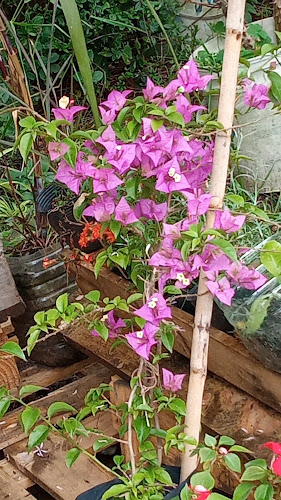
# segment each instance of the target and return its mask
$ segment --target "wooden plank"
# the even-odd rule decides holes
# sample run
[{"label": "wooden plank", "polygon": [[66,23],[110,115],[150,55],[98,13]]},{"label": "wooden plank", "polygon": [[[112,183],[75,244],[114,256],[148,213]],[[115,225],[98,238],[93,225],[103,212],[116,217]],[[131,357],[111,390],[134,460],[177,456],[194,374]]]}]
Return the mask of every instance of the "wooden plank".
[{"label": "wooden plank", "polygon": [[[14,389],[18,387],[20,382],[20,377],[16,362],[15,357],[5,353],[1,353],[0,360],[0,386],[4,385],[8,389]],[[6,332],[9,331],[10,325],[8,325],[6,329],[7,322],[0,324],[0,346],[4,344],[4,343],[8,341],[8,337]]]},{"label": "wooden plank", "polygon": [[5,473],[8,477],[12,478],[21,488],[26,489],[27,489],[34,485],[34,482],[24,474],[20,471],[10,462],[5,458],[5,459],[1,460],[0,463],[0,471]]},{"label": "wooden plank", "polygon": [[[281,412],[281,374],[268,370],[250,353],[246,349],[239,340],[234,338],[215,328],[211,327],[210,332],[210,340],[208,366],[209,371],[226,380],[272,408]],[[100,290],[102,298],[105,297],[113,298],[117,295],[124,297],[128,297],[133,291],[128,289],[132,284],[123,278],[114,274],[105,268],[101,269],[98,279],[96,281],[91,264],[70,262],[70,269],[83,293],[96,289]],[[175,322],[183,329],[177,335],[175,341],[175,350],[189,358],[192,340],[193,320],[193,316],[177,308],[173,308],[173,315]]]},{"label": "wooden plank", "polygon": [[[44,443],[44,448],[48,453],[42,458],[33,453],[27,453],[27,441],[24,440],[13,445],[6,450],[10,460],[16,467],[49,493],[57,500],[75,500],[79,494],[99,484],[113,479],[113,476],[88,459],[85,455],[81,455],[69,471],[65,464],[65,456],[69,447],[64,439],[57,435],[51,434]],[[26,497],[17,498],[12,497],[13,500],[21,500]]]},{"label": "wooden plank", "polygon": [[[216,433],[229,435],[259,455],[263,453],[258,446],[267,441],[278,440],[281,434],[281,424],[280,413],[266,407],[257,400],[228,383],[217,378],[209,373],[205,388],[202,420],[205,425]],[[128,379],[130,375],[138,366],[139,358],[129,347],[122,345],[117,346],[111,351],[111,347],[114,340],[110,339],[105,343],[101,338],[90,336],[86,322],[68,327],[62,331],[63,335],[86,353],[95,353],[108,366],[114,366],[119,375]],[[186,395],[189,369],[186,358],[178,353],[174,353],[170,362],[166,361],[162,364],[176,373],[188,373],[179,395],[185,399]]]},{"label": "wooden plank", "polygon": [[20,371],[20,376],[21,380],[20,387],[27,385],[39,385],[42,387],[46,388],[57,382],[68,379],[75,374],[79,373],[86,374],[85,369],[93,364],[95,358],[91,357],[78,362],[69,366],[63,367],[50,367],[33,363]]},{"label": "wooden plank", "polygon": [[[42,415],[46,415],[47,409],[52,402],[59,401],[66,402],[78,409],[79,409],[83,406],[84,398],[87,393],[92,387],[96,387],[101,383],[109,383],[111,373],[105,366],[96,363],[84,369],[87,375],[50,393],[49,395],[33,402],[32,406],[41,409]],[[18,420],[19,415],[23,409],[17,409],[6,414],[1,422],[0,429],[0,450],[14,443],[23,439],[24,435]]]},{"label": "wooden plank", "polygon": [[0,496],[1,500],[35,500],[35,497],[33,496],[18,484],[0,469]]}]

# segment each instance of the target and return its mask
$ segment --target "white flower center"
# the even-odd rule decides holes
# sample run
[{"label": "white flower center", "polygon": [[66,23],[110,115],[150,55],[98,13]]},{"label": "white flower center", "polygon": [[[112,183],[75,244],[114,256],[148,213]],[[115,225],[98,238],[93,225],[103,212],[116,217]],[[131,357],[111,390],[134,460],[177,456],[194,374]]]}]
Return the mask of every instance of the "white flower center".
[{"label": "white flower center", "polygon": [[146,140],[147,136],[148,135],[143,135],[142,138],[142,140]]},{"label": "white flower center", "polygon": [[188,286],[190,284],[190,280],[188,278],[184,278],[183,281],[182,281],[185,286]]},{"label": "white flower center", "polygon": [[181,181],[181,175],[177,173],[173,176],[175,182],[178,183]]},{"label": "white flower center", "polygon": [[185,90],[183,86],[179,86],[181,87],[178,87],[177,92],[179,94],[184,93],[184,89]]},{"label": "white flower center", "polygon": [[168,174],[170,177],[174,177],[174,176],[176,173],[176,171],[174,167],[171,167],[168,172]]},{"label": "white flower center", "polygon": [[141,331],[136,332],[136,334],[137,338],[142,339],[144,334],[143,330]]},{"label": "white flower center", "polygon": [[152,298],[148,303],[148,307],[152,309],[153,309],[157,306],[158,298],[156,297]]},{"label": "white flower center", "polygon": [[189,69],[189,65],[187,64],[183,66],[183,69],[188,70]]},{"label": "white flower center", "polygon": [[66,109],[69,104],[70,100],[69,97],[65,96],[63,96],[59,101],[59,107],[62,109]]},{"label": "white flower center", "polygon": [[119,144],[117,147],[116,145],[116,150],[120,151],[122,148],[121,144],[120,146]]},{"label": "white flower center", "polygon": [[183,282],[183,281],[185,278],[183,273],[177,273],[176,278],[178,281]]}]

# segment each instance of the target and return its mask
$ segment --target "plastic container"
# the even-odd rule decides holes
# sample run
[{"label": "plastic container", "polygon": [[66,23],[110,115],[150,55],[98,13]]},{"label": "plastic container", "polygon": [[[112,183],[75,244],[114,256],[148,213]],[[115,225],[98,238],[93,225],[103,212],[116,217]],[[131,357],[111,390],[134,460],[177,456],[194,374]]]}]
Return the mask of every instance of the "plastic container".
[{"label": "plastic container", "polygon": [[273,240],[277,241],[281,243],[281,232],[264,241],[244,255],[241,262],[255,268],[269,278],[265,284],[256,291],[247,290],[241,287],[237,287],[231,308],[225,305],[216,300],[218,305],[224,313],[225,317],[233,327],[247,349],[257,357],[265,367],[266,367],[281,374],[281,287],[280,280],[276,278],[270,278],[265,268],[260,262],[260,251],[267,242]]},{"label": "plastic container", "polygon": [[196,13],[195,4],[193,3],[189,3],[186,1],[185,3],[181,2],[182,7],[180,16],[179,16],[183,24],[189,29],[193,26],[197,26],[198,30],[196,35],[197,39],[201,40],[203,43],[212,37],[213,33],[210,27],[210,23],[214,24],[221,20],[225,20],[224,16],[221,9],[217,8],[213,8],[202,5],[202,9],[201,12]]},{"label": "plastic container", "polygon": [[[64,263],[60,258],[61,248],[57,246],[53,248],[48,248],[38,251],[33,254],[17,257],[10,257],[8,261],[18,289],[26,305],[26,310],[25,314],[14,320],[14,325],[16,334],[22,347],[26,346],[26,334],[30,326],[34,324],[33,316],[38,311],[51,308],[55,303],[58,296],[66,292],[70,293],[74,292],[77,288],[75,281],[66,274]],[[31,359],[37,362],[50,366],[64,366],[69,365],[81,359],[82,355],[78,350],[65,341],[62,335],[58,334],[36,345],[31,355]],[[43,261],[45,257],[59,260],[56,264],[46,269],[43,266]]]},{"label": "plastic container", "polygon": [[[245,156],[252,159],[241,161],[239,167],[243,174],[243,182],[246,188],[250,190],[257,188],[262,192],[279,192],[281,189],[281,151],[280,147],[281,119],[280,113],[275,114],[273,110],[273,104],[268,104],[264,110],[260,110],[253,108],[248,109],[242,103],[241,99],[236,108],[238,111],[236,118],[236,123],[244,126],[240,129],[236,129],[235,136],[236,148]],[[281,66],[279,63],[281,55],[280,49],[278,60],[270,53],[263,56],[258,56],[248,60],[250,66],[248,70],[248,77],[254,79],[256,83],[261,84],[269,85],[270,82],[265,71],[269,70],[272,63],[277,66],[274,71],[281,75]],[[207,42],[193,53],[193,57],[196,58],[199,52],[206,49],[211,53],[217,53],[224,48],[225,40],[223,36],[217,36]],[[277,43],[276,39],[274,18],[270,17],[253,23],[261,26],[263,30],[265,30],[272,40],[273,44]],[[216,108],[218,105],[218,97],[212,97],[211,108]],[[218,80],[214,79],[211,83],[212,88],[219,88]]]}]

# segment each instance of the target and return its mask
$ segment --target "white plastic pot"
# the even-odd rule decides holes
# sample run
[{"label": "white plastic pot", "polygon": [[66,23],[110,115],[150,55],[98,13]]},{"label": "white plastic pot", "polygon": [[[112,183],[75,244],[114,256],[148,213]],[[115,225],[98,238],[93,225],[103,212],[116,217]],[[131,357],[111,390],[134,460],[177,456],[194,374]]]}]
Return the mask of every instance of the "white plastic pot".
[{"label": "white plastic pot", "polygon": [[[249,189],[257,188],[263,192],[272,192],[281,190],[281,151],[280,143],[281,131],[281,114],[276,114],[272,111],[273,105],[269,104],[264,110],[260,110],[252,108],[248,111],[240,101],[237,106],[238,113],[236,117],[237,123],[243,125],[240,129],[236,129],[236,138],[237,146],[241,154],[251,158],[251,161],[243,160],[240,164],[240,168],[243,173],[244,185]],[[270,69],[270,65],[274,62],[277,65],[275,71],[281,75],[281,66],[276,58],[271,54],[267,54],[263,57],[259,56],[249,59],[250,66],[248,72],[248,76],[255,80],[256,83],[269,85],[270,82],[265,71]],[[224,48],[224,37],[216,37],[209,41],[202,47],[197,49],[193,55],[196,58],[200,50],[206,49],[211,53],[216,53]],[[274,17],[255,22],[254,24],[260,24],[272,39],[273,43],[277,43],[275,34]],[[218,101],[216,97],[212,101],[212,107],[217,107]],[[218,87],[218,81],[212,80],[212,87]],[[281,62],[281,50],[278,58]]]},{"label": "white plastic pot", "polygon": [[[210,23],[216,23],[221,20],[225,19],[221,9],[217,8],[209,8],[205,6],[202,6],[202,11],[197,14],[195,8],[195,4],[186,1],[181,9],[181,13],[180,17],[184,25],[188,28],[195,24],[198,28],[197,38],[204,43],[211,37],[213,33],[210,27]],[[182,6],[183,1],[179,0]]]}]

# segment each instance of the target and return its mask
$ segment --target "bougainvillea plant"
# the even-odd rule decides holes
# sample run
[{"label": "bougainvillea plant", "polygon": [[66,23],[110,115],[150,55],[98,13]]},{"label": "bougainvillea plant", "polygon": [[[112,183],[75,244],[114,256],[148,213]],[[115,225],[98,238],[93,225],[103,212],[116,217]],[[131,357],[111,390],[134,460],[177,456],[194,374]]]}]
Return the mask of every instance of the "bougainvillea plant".
[{"label": "bougainvillea plant", "polygon": [[[28,353],[32,350],[41,333],[56,332],[59,322],[69,323],[90,314],[90,333],[117,344],[123,343],[138,355],[139,365],[131,376],[131,393],[127,402],[116,408],[105,393],[111,390],[106,384],[91,390],[77,415],[61,420],[55,428],[50,422],[54,413],[67,410],[64,403],[50,408],[47,419],[27,405],[21,417],[23,429],[30,433],[29,450],[43,443],[51,429],[67,437],[73,445],[67,456],[67,464],[71,465],[83,451],[74,437],[99,432],[83,425],[83,418],[109,408],[117,412],[121,418],[120,440],[127,443],[130,453],[130,461],[124,464],[124,457],[115,457],[115,474],[122,482],[106,493],[104,499],[122,496],[128,500],[137,498],[159,500],[165,497],[167,487],[173,485],[170,476],[162,466],[163,456],[173,447],[183,452],[186,443],[193,444],[205,471],[193,475],[190,487],[186,487],[181,494],[182,499],[222,499],[226,497],[211,492],[215,483],[211,473],[217,460],[236,473],[241,473],[241,461],[234,452],[247,451],[229,438],[206,436],[204,445],[197,444],[184,427],[185,402],[175,394],[181,389],[185,375],[158,366],[172,351],[178,328],[174,322],[171,306],[177,298],[186,295],[203,268],[206,276],[206,284],[211,293],[224,304],[230,305],[237,285],[253,291],[267,282],[263,275],[239,262],[234,244],[235,236],[245,221],[245,215],[233,216],[227,208],[216,212],[214,228],[208,231],[204,227],[206,214],[210,206],[211,196],[208,192],[208,179],[212,169],[213,155],[213,133],[224,127],[204,113],[195,121],[193,113],[206,110],[199,101],[212,76],[201,76],[194,61],[189,60],[179,72],[176,78],[163,88],[155,85],[149,78],[142,95],[134,96],[131,90],[111,92],[106,101],[101,104],[100,111],[104,126],[97,130],[71,131],[76,113],[84,110],[64,96],[60,102],[60,108],[52,110],[56,119],[49,123],[38,122],[31,116],[20,121],[23,130],[17,141],[23,156],[27,156],[37,134],[47,141],[51,161],[58,164],[56,178],[67,186],[77,197],[74,210],[76,217],[86,222],[78,243],[86,250],[79,257],[92,263],[97,277],[103,264],[126,275],[137,288],[127,300],[121,297],[100,299],[100,291],[93,291],[86,295],[86,306],[78,302],[69,305],[66,293],[57,300],[56,308],[35,314],[35,323],[28,333]],[[269,500],[280,489],[278,458],[268,470],[265,462],[248,466],[243,475],[234,500],[245,500],[254,488],[257,500],[262,498],[258,492],[267,488]],[[245,104],[263,108],[267,103],[267,90],[246,81]],[[159,417],[164,410],[172,415],[174,426],[168,430],[161,429]],[[113,441],[107,435],[95,441],[92,459],[97,461],[96,452]],[[102,249],[90,257],[86,253],[88,243],[100,239]],[[4,411],[13,396],[3,391],[2,399]],[[138,438],[138,451],[133,448],[133,431]],[[249,473],[259,467],[259,477]]]}]

